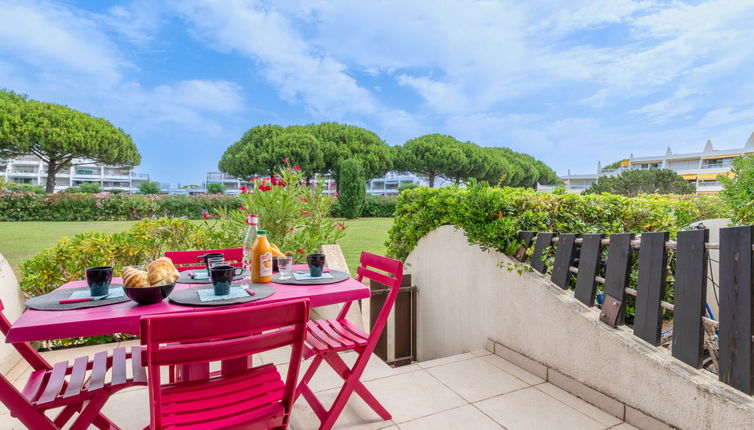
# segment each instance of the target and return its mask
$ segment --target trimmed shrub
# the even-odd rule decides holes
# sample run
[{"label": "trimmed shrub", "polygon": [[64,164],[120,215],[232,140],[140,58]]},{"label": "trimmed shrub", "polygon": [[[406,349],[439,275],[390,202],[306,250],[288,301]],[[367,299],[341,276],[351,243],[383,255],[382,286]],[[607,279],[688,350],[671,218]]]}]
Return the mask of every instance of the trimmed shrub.
[{"label": "trimmed shrub", "polygon": [[226,188],[224,184],[218,183],[210,183],[206,185],[206,189],[209,194],[223,194],[226,190]]},{"label": "trimmed shrub", "polygon": [[396,207],[398,200],[396,197],[379,196],[367,195],[364,202],[361,217],[392,217]]},{"label": "trimmed shrub", "polygon": [[84,193],[95,194],[103,192],[103,188],[102,187],[99,183],[91,182],[84,182],[86,183],[82,183],[79,187],[80,192]]},{"label": "trimmed shrub", "polygon": [[363,169],[360,162],[355,159],[347,159],[341,163],[339,181],[339,202],[341,206],[341,211],[344,217],[350,219],[357,218],[361,215],[366,195],[366,186]]},{"label": "trimmed shrub", "polygon": [[[362,209],[361,217],[392,217],[399,199],[395,197],[383,196],[379,196],[367,194]],[[332,217],[341,218],[345,217],[342,210],[339,198],[332,207],[331,213]]]},{"label": "trimmed shrub", "polygon": [[622,232],[669,231],[673,234],[696,220],[725,215],[725,209],[718,198],[702,196],[644,195],[631,198],[609,194],[587,195],[538,193],[529,189],[492,187],[472,181],[465,190],[454,186],[435,189],[423,187],[406,191],[399,196],[394,223],[389,232],[388,253],[393,257],[404,259],[424,235],[442,225],[453,225],[463,228],[470,243],[479,245],[484,249],[491,249],[510,254],[517,248],[517,233],[523,230],[565,232]]},{"label": "trimmed shrub", "polygon": [[161,189],[159,183],[152,181],[145,181],[139,184],[139,191],[144,194],[150,195],[153,194],[161,194]]},{"label": "trimmed shrub", "polygon": [[237,197],[221,195],[200,195],[196,196],[180,195],[157,195],[96,193],[98,194],[74,193],[43,194],[10,192],[12,193],[0,193],[0,221],[89,221],[112,220],[139,220],[145,218],[168,217],[184,217],[192,219],[202,219],[204,212],[214,213],[221,209],[235,209],[241,207],[241,201]]},{"label": "trimmed shrub", "polygon": [[399,185],[397,189],[399,193],[399,194],[407,190],[408,190],[420,187],[421,186],[417,183],[406,183]]},{"label": "trimmed shrub", "polygon": [[6,190],[10,192],[29,192],[37,194],[44,194],[45,192],[44,187],[39,185],[23,184],[10,183],[6,183],[3,187],[0,187],[0,190]]}]

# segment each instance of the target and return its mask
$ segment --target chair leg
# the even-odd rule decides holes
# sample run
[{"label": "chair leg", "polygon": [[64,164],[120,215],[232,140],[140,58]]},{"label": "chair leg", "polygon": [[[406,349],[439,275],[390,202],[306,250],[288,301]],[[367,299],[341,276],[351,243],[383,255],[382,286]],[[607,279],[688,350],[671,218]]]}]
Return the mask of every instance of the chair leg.
[{"label": "chair leg", "polygon": [[75,405],[69,405],[64,407],[56,417],[54,420],[55,425],[62,428],[75,413],[80,410],[81,406],[79,403]]},{"label": "chair leg", "polygon": [[323,423],[328,413],[328,412],[307,384],[303,383],[299,385],[300,392],[311,408],[320,421]]},{"label": "chair leg", "polygon": [[346,405],[355,387],[354,379],[352,377],[348,379],[339,392],[325,418],[321,423],[320,430],[329,430],[333,427]]},{"label": "chair leg", "polygon": [[[360,380],[357,379],[354,390],[383,420],[388,420],[392,418],[390,413],[384,407],[367,389]],[[337,353],[327,353],[324,358],[330,366],[346,381],[349,377],[350,370],[347,365]]]},{"label": "chair leg", "polygon": [[111,394],[110,391],[102,390],[90,400],[71,427],[70,430],[86,430],[100,414],[98,414]]},{"label": "chair leg", "polygon": [[93,419],[93,424],[98,428],[104,430],[121,430],[118,426],[107,418],[104,414],[100,413]]},{"label": "chair leg", "polygon": [[308,384],[316,372],[316,371],[322,362],[323,358],[319,355],[316,355],[312,361],[306,372],[297,386],[296,392],[294,394],[293,403],[295,403],[298,398],[301,394],[300,389],[303,386]]}]

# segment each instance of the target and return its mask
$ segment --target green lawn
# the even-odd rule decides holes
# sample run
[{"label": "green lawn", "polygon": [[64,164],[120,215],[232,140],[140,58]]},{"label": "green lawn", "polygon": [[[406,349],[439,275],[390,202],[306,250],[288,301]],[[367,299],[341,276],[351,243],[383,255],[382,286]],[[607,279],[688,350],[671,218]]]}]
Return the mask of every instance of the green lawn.
[{"label": "green lawn", "polygon": [[339,242],[352,275],[355,276],[355,270],[358,265],[359,258],[361,251],[367,251],[378,254],[384,255],[386,250],[385,243],[388,238],[388,230],[392,226],[393,218],[362,218],[357,220],[343,221],[347,228],[346,234]]},{"label": "green lawn", "polygon": [[[108,233],[120,232],[129,228],[131,221],[114,221],[110,222],[0,222],[0,252],[10,263],[15,268],[26,259],[43,249],[51,246],[63,236],[71,236],[81,232],[92,231]],[[354,274],[361,250],[382,254],[386,251],[384,243],[387,239],[387,232],[392,224],[392,218],[363,218],[358,220],[344,221],[347,228],[345,237],[340,240],[340,244],[350,268]]]}]

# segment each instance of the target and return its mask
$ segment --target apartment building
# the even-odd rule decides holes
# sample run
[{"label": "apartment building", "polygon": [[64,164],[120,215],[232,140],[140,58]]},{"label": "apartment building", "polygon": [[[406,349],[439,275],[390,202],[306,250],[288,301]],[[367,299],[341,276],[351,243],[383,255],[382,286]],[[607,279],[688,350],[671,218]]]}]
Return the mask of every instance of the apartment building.
[{"label": "apartment building", "polygon": [[[669,146],[664,154],[639,157],[635,157],[633,154],[616,169],[606,170],[598,163],[596,172],[592,174],[571,174],[570,169],[566,175],[559,178],[564,181],[567,192],[580,193],[594,183],[599,177],[616,175],[627,169],[640,169],[663,168],[674,170],[687,181],[695,186],[698,194],[718,194],[723,188],[717,178],[722,174],[730,177],[734,175],[731,171],[731,160],[744,155],[754,154],[754,134],[753,132],[743,147],[728,149],[714,149],[712,142],[708,140],[701,152],[674,154]],[[556,186],[550,185],[543,185],[538,187],[539,191],[547,192],[552,190]]]},{"label": "apartment building", "polygon": [[[426,181],[413,174],[405,174],[394,172],[389,172],[382,177],[372,179],[366,183],[366,190],[368,194],[376,195],[395,196],[398,194],[398,186],[408,183],[416,183],[422,185],[426,185]],[[227,194],[239,194],[241,186],[250,186],[249,182],[221,172],[208,172],[204,184],[202,191],[206,192],[206,185],[212,183],[219,183],[225,186]],[[334,180],[327,178],[325,181],[327,193],[331,193],[335,186]],[[437,183],[443,182],[438,178]]]},{"label": "apartment building", "polygon": [[[139,185],[143,182],[150,180],[150,175],[137,173],[132,169],[95,163],[91,160],[75,159],[72,166],[68,169],[61,170],[56,176],[54,192],[59,192],[72,186],[76,186],[89,182],[98,183],[105,191],[120,190],[126,192],[138,192]],[[0,176],[4,176],[9,183],[28,184],[45,186],[47,178],[47,164],[35,155],[26,155],[0,163]]]}]

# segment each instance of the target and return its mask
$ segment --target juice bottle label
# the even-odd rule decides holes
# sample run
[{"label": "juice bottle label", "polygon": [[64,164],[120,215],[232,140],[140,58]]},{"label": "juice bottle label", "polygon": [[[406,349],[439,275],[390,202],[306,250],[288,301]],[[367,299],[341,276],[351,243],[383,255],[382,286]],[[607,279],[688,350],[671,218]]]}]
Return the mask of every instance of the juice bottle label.
[{"label": "juice bottle label", "polygon": [[259,276],[262,277],[272,276],[273,273],[272,254],[269,252],[259,255],[259,263],[260,267],[259,272]]}]

